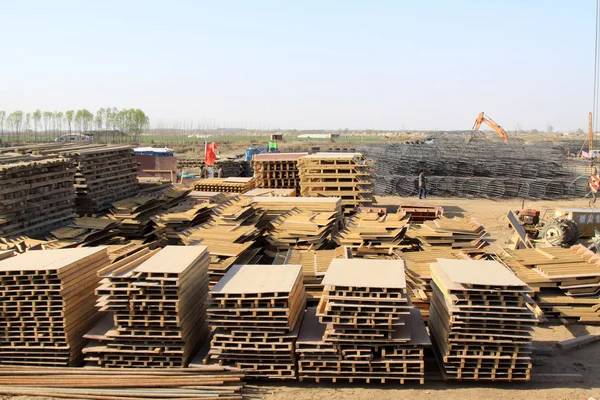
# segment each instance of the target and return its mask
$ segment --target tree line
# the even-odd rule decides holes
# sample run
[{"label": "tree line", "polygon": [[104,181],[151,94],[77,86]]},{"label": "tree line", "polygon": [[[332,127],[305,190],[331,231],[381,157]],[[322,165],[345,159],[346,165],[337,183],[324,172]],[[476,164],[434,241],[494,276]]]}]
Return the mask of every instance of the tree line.
[{"label": "tree line", "polygon": [[137,139],[142,132],[149,128],[149,118],[142,110],[133,108],[120,110],[115,107],[99,108],[95,114],[86,109],[61,111],[43,111],[39,109],[32,112],[23,113],[20,109],[9,113],[0,109],[0,136],[3,141],[13,142],[28,141],[52,141],[56,136],[77,131],[83,134],[95,134],[118,131]]}]

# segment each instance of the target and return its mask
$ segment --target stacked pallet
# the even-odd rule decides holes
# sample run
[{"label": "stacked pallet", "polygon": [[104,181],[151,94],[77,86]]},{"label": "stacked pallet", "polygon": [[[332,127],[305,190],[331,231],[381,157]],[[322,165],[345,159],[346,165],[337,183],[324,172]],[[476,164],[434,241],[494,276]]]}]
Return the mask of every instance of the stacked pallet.
[{"label": "stacked pallet", "polygon": [[410,249],[414,246],[404,243],[403,239],[409,226],[408,219],[403,213],[383,213],[375,211],[368,211],[360,210],[349,218],[343,230],[333,238],[338,245],[345,245],[352,250],[354,257],[377,258],[391,256],[405,249]]},{"label": "stacked pallet", "polygon": [[340,198],[316,197],[309,198],[305,197],[268,197],[258,196],[253,198],[254,207],[264,212],[264,221],[269,222],[285,213],[293,208],[303,211],[324,212],[334,212],[342,218],[342,203]]},{"label": "stacked pallet", "polygon": [[68,225],[50,232],[51,236],[44,245],[44,249],[50,249],[98,246],[109,242],[116,235],[119,224],[115,221],[103,218],[87,217],[75,218],[74,222]]},{"label": "stacked pallet", "polygon": [[504,249],[496,254],[495,258],[509,268],[535,292],[535,300],[541,309],[547,317],[556,317],[565,322],[600,323],[600,300],[598,294],[600,290],[600,256],[580,244],[569,248],[551,247],[545,248],[510,250]]},{"label": "stacked pallet", "polygon": [[528,307],[528,300],[524,294],[530,291],[526,284],[498,262],[494,261],[454,260],[440,259],[431,266],[433,281],[433,295],[429,321],[429,326],[437,361],[440,365],[444,379],[510,381],[526,381],[530,379],[532,366],[531,357],[531,331],[537,321],[533,312]]},{"label": "stacked pallet", "polygon": [[431,274],[430,264],[436,262],[438,258],[451,259],[469,259],[469,256],[459,251],[440,248],[440,249],[435,248],[422,251],[402,252],[397,255],[405,262],[406,279],[410,292],[410,297],[412,302],[415,307],[419,308],[424,320],[428,321],[430,305],[433,290],[431,286],[432,279]]},{"label": "stacked pallet", "polygon": [[93,340],[85,349],[86,365],[105,367],[185,367],[196,353],[208,334],[206,319],[206,301],[208,289],[208,271],[209,257],[207,248],[203,246],[184,247],[180,246],[168,246],[163,249],[140,251],[99,271],[102,281],[96,292],[99,297],[98,305],[105,315],[102,321],[87,333],[86,337]]},{"label": "stacked pallet", "polygon": [[296,351],[299,355],[298,372],[300,380],[333,381],[399,382],[412,381],[424,382],[424,347],[431,345],[418,309],[412,307],[406,289],[402,260],[347,260],[333,259],[323,281],[325,288],[317,309],[308,308],[298,338]]},{"label": "stacked pallet", "polygon": [[213,208],[213,216],[210,221],[184,231],[179,235],[185,246],[198,245],[208,246],[211,258],[209,269],[211,289],[235,263],[242,264],[255,264],[260,258],[259,254],[262,249],[253,246],[255,242],[263,233],[263,228],[258,225],[263,213],[254,209],[252,199],[236,197]]},{"label": "stacked pallet", "polygon": [[294,344],[297,337],[305,305],[305,295],[302,283],[301,267],[297,265],[236,265],[226,275],[209,293],[209,302],[208,313],[210,326],[216,329],[206,361],[212,363],[235,366],[245,372],[248,377],[255,378],[282,379],[294,379],[296,374]]},{"label": "stacked pallet", "polygon": [[270,222],[271,230],[270,228],[266,239],[269,246],[265,249],[265,253],[271,257],[275,257],[278,252],[284,252],[292,248],[307,250],[317,250],[325,247],[330,243],[331,237],[337,233],[337,228],[340,222],[339,217],[335,212],[322,212],[302,211],[294,208]]},{"label": "stacked pallet", "polygon": [[322,280],[332,260],[337,258],[344,259],[348,259],[352,258],[352,254],[346,246],[342,246],[329,250],[302,250],[295,248],[289,249],[284,255],[281,260],[281,264],[301,265],[304,285],[307,296],[307,304],[316,304],[320,300],[323,290]]},{"label": "stacked pallet", "polygon": [[95,307],[94,288],[98,285],[97,271],[109,264],[109,260],[105,247],[32,251],[0,261],[0,302],[2,317],[0,321],[1,332],[0,341],[0,364],[40,366],[78,366],[83,358],[81,351],[85,344],[83,334],[95,324],[100,314]]},{"label": "stacked pallet", "polygon": [[174,245],[181,244],[180,233],[190,228],[206,222],[210,219],[214,205],[207,202],[201,202],[194,200],[189,200],[183,202],[176,206],[168,209],[166,212],[150,217],[150,219],[154,222],[156,227],[154,233],[157,237],[169,244]]},{"label": "stacked pallet", "polygon": [[75,201],[76,208],[78,215],[94,214],[101,210],[107,209],[116,201],[136,195],[139,190],[137,180],[137,166],[131,146],[109,145],[94,145],[86,147],[82,147],[77,149],[60,151],[61,155],[71,159],[76,163],[77,169],[75,177],[75,189],[77,197]]},{"label": "stacked pallet", "polygon": [[124,400],[158,398],[189,398],[222,400],[243,400],[242,392],[244,388],[243,373],[218,366],[160,370],[121,369],[113,372],[102,368],[81,368],[75,370],[71,368],[22,368],[0,367],[0,393],[17,396],[41,396],[49,398],[79,398]]},{"label": "stacked pallet", "polygon": [[300,172],[300,192],[302,197],[317,197],[321,196],[338,197],[342,198],[342,206],[346,212],[356,207],[369,206],[374,202],[372,176],[372,160],[367,160],[361,153],[318,153],[305,156],[299,159],[298,164]]},{"label": "stacked pallet", "polygon": [[74,210],[75,193],[73,188],[75,171],[71,160],[58,158],[39,159],[26,157],[20,161],[11,161],[0,158],[0,176],[0,185],[2,189],[0,193],[0,237],[10,237],[22,235],[40,235],[72,222],[75,215]]},{"label": "stacked pallet", "polygon": [[409,216],[409,222],[422,223],[426,221],[435,220],[441,218],[443,214],[443,208],[439,206],[404,205],[400,205],[398,209],[398,213],[403,213]]},{"label": "stacked pallet", "polygon": [[420,225],[413,225],[407,232],[408,237],[417,239],[423,249],[442,247],[476,252],[488,244],[483,238],[486,234],[484,227],[474,219],[460,218],[456,217],[452,219],[448,218],[443,218],[435,220],[427,221]]},{"label": "stacked pallet", "polygon": [[207,192],[192,190],[188,195],[189,198],[194,200],[199,201],[217,204],[225,201],[232,196],[224,193],[212,192]]},{"label": "stacked pallet", "polygon": [[244,193],[254,188],[255,184],[254,178],[236,177],[232,177],[228,178],[211,178],[201,179],[194,183],[194,190],[199,191],[229,193]]},{"label": "stacked pallet", "polygon": [[257,188],[266,188],[279,189],[283,188],[294,189],[299,192],[300,185],[300,181],[298,163],[298,159],[309,154],[307,153],[273,153],[269,154],[257,154],[253,155],[254,173]]},{"label": "stacked pallet", "polygon": [[265,189],[255,188],[243,194],[244,196],[249,197],[256,197],[260,196],[273,197],[296,197],[297,193],[296,194],[296,189]]}]

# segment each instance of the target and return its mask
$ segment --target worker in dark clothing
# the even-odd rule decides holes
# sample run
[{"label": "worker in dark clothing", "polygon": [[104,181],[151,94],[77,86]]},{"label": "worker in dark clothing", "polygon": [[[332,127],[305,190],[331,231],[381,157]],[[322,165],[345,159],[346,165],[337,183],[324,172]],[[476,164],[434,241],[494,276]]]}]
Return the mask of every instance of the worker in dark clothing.
[{"label": "worker in dark clothing", "polygon": [[426,180],[424,171],[421,171],[419,175],[418,181],[419,187],[419,199],[424,198],[426,199],[427,192],[426,185]]},{"label": "worker in dark clothing", "polygon": [[241,163],[239,167],[239,172],[238,176],[241,177],[246,177],[247,175],[246,171],[243,165]]}]

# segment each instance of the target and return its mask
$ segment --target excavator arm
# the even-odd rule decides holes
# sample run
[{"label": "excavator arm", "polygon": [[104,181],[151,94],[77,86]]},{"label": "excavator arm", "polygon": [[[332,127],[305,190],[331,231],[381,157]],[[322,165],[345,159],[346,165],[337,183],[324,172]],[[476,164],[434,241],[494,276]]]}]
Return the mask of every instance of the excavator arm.
[{"label": "excavator arm", "polygon": [[504,139],[504,143],[508,143],[508,135],[506,131],[498,124],[490,118],[486,116],[484,112],[481,112],[478,116],[472,129],[476,132],[480,130],[479,129],[482,123],[486,124],[499,134],[498,135]]}]

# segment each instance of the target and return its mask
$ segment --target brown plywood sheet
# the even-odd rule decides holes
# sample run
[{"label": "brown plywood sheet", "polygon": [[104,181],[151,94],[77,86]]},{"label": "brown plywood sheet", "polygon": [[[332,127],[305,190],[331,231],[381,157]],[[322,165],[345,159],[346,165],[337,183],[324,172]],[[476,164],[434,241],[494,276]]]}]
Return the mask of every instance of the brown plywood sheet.
[{"label": "brown plywood sheet", "polygon": [[84,258],[88,257],[101,252],[106,252],[106,246],[87,248],[59,249],[51,251],[32,251],[0,261],[0,271],[30,271],[57,270],[77,262]]},{"label": "brown plywood sheet", "polygon": [[380,260],[358,259],[333,259],[323,280],[323,285],[336,286],[364,287],[381,288],[397,288],[401,289],[406,288],[405,272],[403,260]]},{"label": "brown plywood sheet", "polygon": [[519,286],[526,286],[526,284],[510,271],[501,264],[496,261],[472,260],[437,259],[439,265],[453,282],[462,284],[473,285]]},{"label": "brown plywood sheet", "polygon": [[301,275],[301,265],[234,265],[226,274],[215,286],[210,293],[231,294],[289,292],[293,289],[294,285]]},{"label": "brown plywood sheet", "polygon": [[181,273],[202,256],[203,254],[208,252],[208,247],[204,246],[166,246],[165,248],[135,269],[138,272],[145,272],[150,273],[154,272],[167,273]]}]

